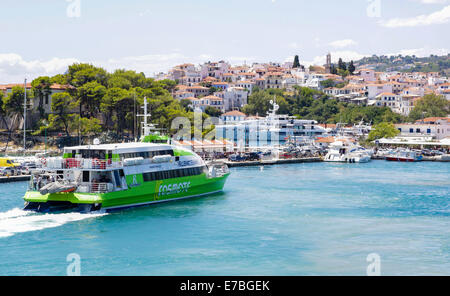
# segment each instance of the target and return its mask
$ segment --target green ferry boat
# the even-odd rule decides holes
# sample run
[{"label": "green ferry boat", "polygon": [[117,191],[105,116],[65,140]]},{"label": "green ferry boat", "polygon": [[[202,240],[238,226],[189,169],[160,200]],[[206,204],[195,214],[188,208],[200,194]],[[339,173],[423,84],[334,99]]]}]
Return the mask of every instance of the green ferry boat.
[{"label": "green ferry boat", "polygon": [[26,210],[41,212],[72,210],[87,212],[102,210],[106,211],[201,196],[219,192],[223,190],[224,185],[230,173],[227,166],[222,163],[214,163],[206,164],[202,158],[192,151],[176,146],[167,144],[168,137],[152,131],[153,125],[147,123],[146,100],[144,100],[144,115],[142,142],[107,144],[99,144],[98,140],[94,140],[94,144],[85,146],[65,147],[63,156],[54,158],[40,158],[41,168],[32,172],[28,190],[24,197]]},{"label": "green ferry boat", "polygon": [[135,143],[108,144],[66,147],[62,158],[47,158],[41,159],[43,168],[34,172],[31,177],[29,188],[24,197],[26,210],[42,212],[71,209],[83,212],[124,208],[206,195],[222,191],[229,173],[228,167],[224,164],[217,163],[208,165],[194,152],[166,144],[144,143],[139,142]]}]

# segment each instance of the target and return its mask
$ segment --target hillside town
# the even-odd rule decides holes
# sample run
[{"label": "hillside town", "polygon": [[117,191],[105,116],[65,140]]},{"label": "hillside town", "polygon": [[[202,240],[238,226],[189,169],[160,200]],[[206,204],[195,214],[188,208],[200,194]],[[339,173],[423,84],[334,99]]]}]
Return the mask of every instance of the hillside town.
[{"label": "hillside town", "polygon": [[[341,101],[359,105],[387,106],[394,112],[402,115],[408,116],[413,107],[415,102],[426,94],[433,93],[444,96],[450,101],[450,83],[448,77],[441,75],[437,72],[422,73],[418,72],[377,72],[366,65],[359,66],[352,74],[345,77],[332,73],[331,54],[327,54],[327,65],[307,67],[302,66],[294,67],[293,62],[277,63],[255,63],[251,65],[245,65],[233,66],[225,61],[209,62],[197,66],[189,63],[175,66],[167,73],[160,73],[156,78],[174,80],[178,82],[174,97],[180,100],[185,99],[192,101],[192,106],[204,109],[208,106],[219,109],[223,113],[239,110],[245,105],[254,88],[265,89],[284,89],[291,92],[295,86],[306,87],[322,91],[328,95]],[[327,87],[326,81],[334,85]],[[216,90],[211,94],[211,87]]]},{"label": "hillside town", "polygon": [[[309,97],[315,100],[332,99],[347,106],[381,108],[399,116],[404,120],[392,119],[399,137],[407,137],[402,139],[386,140],[386,144],[399,142],[428,143],[446,146],[450,136],[450,117],[441,110],[440,117],[423,111],[421,117],[408,122],[408,117],[419,101],[428,95],[438,96],[450,102],[449,78],[440,72],[376,72],[371,64],[354,64],[352,60],[348,65],[340,59],[338,64],[333,64],[331,54],[327,54],[325,65],[305,67],[300,63],[297,55],[293,62],[277,63],[260,63],[233,65],[225,61],[209,62],[198,65],[187,63],[175,66],[166,73],[160,73],[151,79],[131,71],[119,70],[111,74],[91,65],[76,64],[69,67],[69,71],[98,71],[95,77],[105,76],[104,82],[98,79],[78,86],[68,73],[63,80],[58,75],[52,78],[40,77],[29,83],[0,85],[2,96],[12,102],[14,97],[20,97],[21,88],[26,87],[29,99],[25,117],[20,99],[15,102],[16,106],[4,109],[0,127],[9,130],[9,138],[13,130],[19,131],[31,128],[41,128],[33,135],[38,136],[47,135],[48,124],[44,124],[48,118],[54,120],[50,124],[50,131],[61,136],[64,129],[67,136],[76,131],[80,142],[83,136],[113,129],[124,139],[124,131],[129,130],[135,139],[139,125],[136,119],[131,122],[130,117],[136,118],[138,111],[142,106],[143,88],[149,87],[149,81],[156,90],[161,86],[165,89],[158,97],[170,96],[169,103],[174,100],[188,112],[176,111],[179,116],[190,116],[190,111],[200,111],[220,118],[220,124],[215,126],[215,140],[224,141],[219,148],[242,145],[250,147],[283,145],[297,136],[312,137],[320,145],[325,145],[344,128],[351,129],[356,122],[330,122],[326,115],[322,115],[323,121],[306,116],[300,120],[291,109],[284,109],[285,114],[276,114],[280,106],[275,102],[264,102],[270,108],[277,106],[275,111],[252,114],[246,113],[250,97],[261,91],[276,91],[291,95],[301,88],[316,92]],[[252,141],[250,134],[238,135],[238,130],[248,130],[254,124],[265,127],[266,135],[259,127],[256,138],[272,139],[264,143]],[[368,127],[362,132],[356,127],[352,133],[355,139],[367,138],[373,124],[382,122],[364,122],[364,117],[359,125],[364,124]],[[191,145],[201,149],[212,144],[200,142]],[[279,132],[276,137],[268,135],[275,128],[287,129]],[[154,114],[153,120],[167,117],[168,111],[162,114]],[[82,118],[86,120],[84,130],[81,126]],[[119,80],[120,89],[113,86]],[[141,84],[133,82],[139,79],[144,80]],[[182,145],[190,146],[177,137]],[[126,82],[135,87],[127,89]],[[287,124],[294,125],[294,129],[287,128]],[[170,120],[166,120],[165,127],[170,125]],[[59,100],[66,95],[66,101]],[[53,102],[54,96],[59,99]],[[110,107],[106,104],[112,101]]]}]

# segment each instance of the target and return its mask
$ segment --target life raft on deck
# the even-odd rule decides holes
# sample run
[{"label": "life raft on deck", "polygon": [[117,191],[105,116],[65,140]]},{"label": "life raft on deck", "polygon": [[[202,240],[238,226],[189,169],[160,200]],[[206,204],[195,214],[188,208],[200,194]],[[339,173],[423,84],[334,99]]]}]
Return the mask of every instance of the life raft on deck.
[{"label": "life raft on deck", "polygon": [[53,182],[44,186],[39,190],[40,194],[44,195],[53,193],[57,193],[61,192],[63,193],[72,192],[76,190],[78,185],[70,183],[66,184],[57,182]]}]

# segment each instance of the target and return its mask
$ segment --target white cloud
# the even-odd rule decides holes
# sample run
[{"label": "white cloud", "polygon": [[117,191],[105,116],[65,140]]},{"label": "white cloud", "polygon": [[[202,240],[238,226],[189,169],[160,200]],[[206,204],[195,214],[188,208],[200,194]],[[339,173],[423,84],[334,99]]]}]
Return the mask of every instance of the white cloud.
[{"label": "white cloud", "polygon": [[[426,25],[442,24],[450,22],[450,4],[442,9],[433,13],[426,15],[420,15],[415,17],[407,18],[394,18],[386,21],[384,20],[379,22],[382,26],[390,28],[405,27],[428,26]],[[433,1],[435,0],[430,0]],[[432,2],[427,2],[430,3]]]},{"label": "white cloud", "polygon": [[444,48],[438,49],[433,49],[426,47],[422,48],[412,49],[403,49],[395,53],[388,54],[384,54],[388,56],[394,55],[395,56],[400,54],[403,56],[407,56],[407,55],[411,56],[414,55],[418,57],[427,57],[431,55],[431,54],[440,56],[449,54],[449,50]]},{"label": "white cloud", "polygon": [[53,58],[49,60],[37,60],[25,61],[20,55],[13,53],[7,53],[5,54],[0,54],[0,83],[13,83],[23,81],[24,78],[33,79],[39,76],[49,76],[64,72],[67,68],[67,66],[78,61],[77,59],[71,58]]},{"label": "white cloud", "polygon": [[[431,55],[447,55],[450,51],[444,48],[438,49],[433,49],[426,47],[422,48],[412,49],[403,49],[396,52],[390,53],[383,53],[377,54],[378,56],[382,55],[391,56],[396,56],[400,54],[403,56],[411,55],[410,56],[414,55],[418,57],[427,57]],[[373,53],[361,53],[353,51],[333,51],[329,53],[331,53],[332,59],[332,63],[337,63],[340,57],[344,62],[355,61],[361,59],[365,57],[369,57],[373,55]],[[306,61],[304,62],[307,66],[312,65],[324,65],[326,62],[326,54],[320,56],[316,56],[312,61]]]},{"label": "white cloud", "polygon": [[336,48],[343,48],[351,46],[357,45],[357,42],[351,39],[345,39],[341,40],[337,40],[330,43],[328,44]]},{"label": "white cloud", "polygon": [[166,72],[177,64],[188,63],[198,64],[210,61],[225,60],[235,65],[244,63],[245,62],[250,63],[256,61],[255,57],[234,56],[224,57],[219,57],[208,54],[201,54],[197,56],[187,56],[177,52],[166,54],[155,54],[136,56],[131,56],[116,58],[112,58],[105,60],[96,60],[89,61],[72,58],[61,59],[56,57],[49,60],[43,61],[38,60],[26,61],[19,55],[14,53],[4,54],[0,54],[0,84],[21,82],[25,77],[29,81],[40,76],[50,76],[64,73],[69,65],[78,62],[87,62],[104,68],[109,71],[113,71],[117,69],[125,69],[134,70],[137,72],[144,72],[148,77],[152,77],[155,73]]}]

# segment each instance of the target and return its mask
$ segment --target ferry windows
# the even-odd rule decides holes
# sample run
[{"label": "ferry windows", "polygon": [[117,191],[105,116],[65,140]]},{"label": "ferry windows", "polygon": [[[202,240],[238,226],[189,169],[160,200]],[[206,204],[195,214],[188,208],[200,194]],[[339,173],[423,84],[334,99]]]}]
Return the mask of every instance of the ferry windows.
[{"label": "ferry windows", "polygon": [[[115,170],[113,175],[114,175],[115,182],[117,187],[122,187],[121,182],[121,178],[119,176],[119,172],[116,170]],[[123,172],[122,169],[121,171]]]},{"label": "ferry windows", "polygon": [[98,154],[100,156],[97,158],[104,160],[102,159],[106,159],[106,154],[104,150],[100,150]]},{"label": "ferry windows", "polygon": [[174,154],[173,150],[158,150],[154,151],[139,152],[133,153],[126,153],[120,154],[120,157],[125,159],[126,158],[134,158],[141,157],[145,159],[152,158],[155,156],[165,155],[169,155],[174,156]]},{"label": "ferry windows", "polygon": [[88,171],[83,171],[82,174],[82,181],[85,182],[90,182],[90,172]]},{"label": "ferry windows", "polygon": [[201,167],[189,168],[182,169],[163,171],[155,172],[143,173],[144,182],[148,182],[153,181],[168,179],[184,177],[199,175],[207,172],[207,168],[205,166]]},{"label": "ferry windows", "polygon": [[152,181],[151,178],[151,173],[145,173],[144,172],[143,177],[144,182],[147,182]]}]

